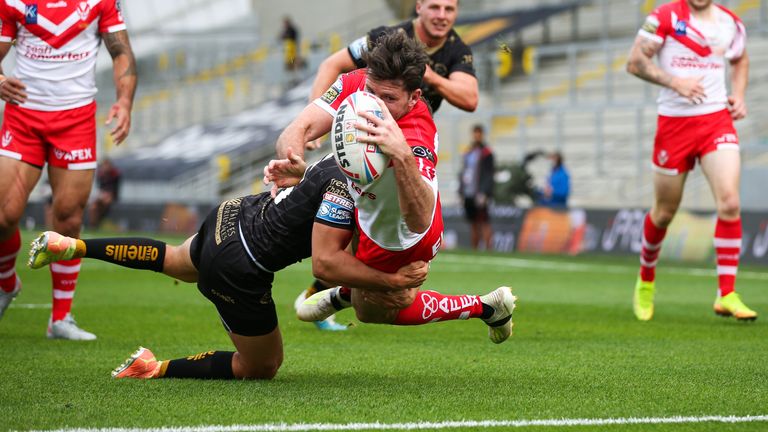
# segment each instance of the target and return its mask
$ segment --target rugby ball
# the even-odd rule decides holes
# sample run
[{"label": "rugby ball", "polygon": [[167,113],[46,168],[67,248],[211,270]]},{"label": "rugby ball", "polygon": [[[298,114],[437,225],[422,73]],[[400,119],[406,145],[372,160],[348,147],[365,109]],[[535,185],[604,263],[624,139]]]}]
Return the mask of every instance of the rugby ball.
[{"label": "rugby ball", "polygon": [[387,168],[391,159],[379,149],[378,145],[358,142],[358,137],[369,134],[354,127],[359,122],[363,123],[367,120],[357,114],[361,112],[369,112],[382,119],[381,108],[372,94],[363,91],[359,91],[350,95],[340,104],[334,119],[332,131],[332,145],[334,157],[343,174],[359,185],[368,185],[379,179]]}]

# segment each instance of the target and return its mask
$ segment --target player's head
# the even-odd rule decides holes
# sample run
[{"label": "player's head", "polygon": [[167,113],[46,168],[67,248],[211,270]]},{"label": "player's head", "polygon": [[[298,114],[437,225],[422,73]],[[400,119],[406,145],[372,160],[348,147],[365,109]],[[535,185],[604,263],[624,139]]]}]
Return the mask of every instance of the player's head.
[{"label": "player's head", "polygon": [[483,125],[479,124],[475,124],[472,129],[473,142],[479,144],[483,142],[484,134],[484,129]]},{"label": "player's head", "polygon": [[429,44],[429,42],[439,41],[447,37],[448,32],[452,29],[458,14],[458,0],[417,0],[416,5],[417,23],[426,35],[432,41],[423,41]]},{"label": "player's head", "polygon": [[688,4],[692,9],[700,11],[706,9],[712,4],[712,0],[687,0]]},{"label": "player's head", "polygon": [[367,72],[366,91],[374,94],[383,100],[393,117],[397,120],[411,110],[421,98],[421,85],[428,61],[428,57],[420,43],[414,39],[410,38],[403,32],[390,33],[380,38],[373,49],[365,53],[363,58],[367,65]]}]

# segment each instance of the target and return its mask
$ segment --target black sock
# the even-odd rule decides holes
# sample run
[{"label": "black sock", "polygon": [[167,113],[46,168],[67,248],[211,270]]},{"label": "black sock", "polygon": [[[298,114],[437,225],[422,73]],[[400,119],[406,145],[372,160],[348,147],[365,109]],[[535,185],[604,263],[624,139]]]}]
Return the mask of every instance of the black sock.
[{"label": "black sock", "polygon": [[222,351],[210,351],[179,359],[170,360],[165,371],[164,377],[183,378],[216,379],[234,379],[234,376],[231,364],[234,352]]},{"label": "black sock", "polygon": [[491,317],[495,312],[494,308],[484,303],[482,303],[482,308],[483,310],[480,318],[483,319],[487,319]]},{"label": "black sock", "polygon": [[331,292],[331,302],[337,311],[351,306],[351,289],[347,287],[341,286]]},{"label": "black sock", "polygon": [[315,292],[320,292],[328,289],[332,287],[331,285],[328,285],[321,281],[316,279],[313,283],[312,286],[314,288]]},{"label": "black sock", "polygon": [[86,246],[85,258],[93,258],[130,268],[139,269],[152,270],[158,272],[163,272],[163,263],[166,251],[166,243],[148,238],[104,238],[83,240]]}]

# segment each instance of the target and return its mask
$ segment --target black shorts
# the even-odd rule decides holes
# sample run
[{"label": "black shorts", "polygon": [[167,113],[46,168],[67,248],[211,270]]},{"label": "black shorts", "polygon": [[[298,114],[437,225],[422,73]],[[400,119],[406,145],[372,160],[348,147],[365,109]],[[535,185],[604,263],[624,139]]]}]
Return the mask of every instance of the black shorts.
[{"label": "black shorts", "polygon": [[228,331],[243,336],[260,336],[270,333],[277,327],[278,321],[271,290],[274,274],[262,269],[252,261],[241,241],[240,232],[240,198],[223,203],[209,213],[190,246],[191,258],[199,273],[198,284],[199,291],[216,306],[222,322]]},{"label": "black shorts", "polygon": [[487,206],[478,206],[474,197],[469,198],[465,198],[464,203],[465,217],[471,222],[485,222],[490,220]]}]

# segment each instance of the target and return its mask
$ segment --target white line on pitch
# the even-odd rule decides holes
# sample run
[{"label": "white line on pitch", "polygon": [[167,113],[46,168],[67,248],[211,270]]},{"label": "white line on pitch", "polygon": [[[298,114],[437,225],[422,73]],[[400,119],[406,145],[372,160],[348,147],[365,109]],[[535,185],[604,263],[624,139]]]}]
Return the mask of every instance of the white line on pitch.
[{"label": "white line on pitch", "polygon": [[344,424],[322,423],[299,423],[295,424],[279,423],[272,424],[191,426],[181,427],[131,428],[77,428],[52,430],[47,432],[147,432],[151,431],[164,432],[234,432],[238,431],[253,432],[292,432],[337,431],[388,430],[412,430],[435,429],[516,427],[557,427],[655,424],[733,423],[768,422],[768,415],[756,415],[754,416],[686,416],[666,417],[583,419],[502,420],[423,422],[395,423],[348,423]]},{"label": "white line on pitch", "polygon": [[[442,263],[452,263],[449,268],[441,268],[440,272],[451,271],[466,271],[466,269],[457,269],[454,264],[478,264],[529,269],[554,270],[577,272],[598,272],[615,274],[636,273],[638,268],[624,265],[608,264],[587,264],[568,262],[549,261],[533,259],[485,256],[487,257],[445,254],[438,256],[433,264],[438,265]],[[671,267],[662,267],[662,271],[677,274],[692,276],[715,277],[716,273],[714,269]],[[760,280],[768,280],[768,272],[738,271],[738,278]],[[478,271],[487,271],[487,269],[481,269]]]}]

